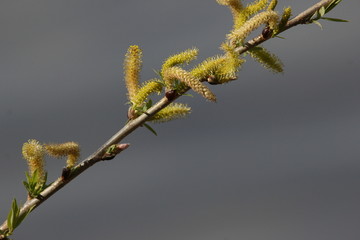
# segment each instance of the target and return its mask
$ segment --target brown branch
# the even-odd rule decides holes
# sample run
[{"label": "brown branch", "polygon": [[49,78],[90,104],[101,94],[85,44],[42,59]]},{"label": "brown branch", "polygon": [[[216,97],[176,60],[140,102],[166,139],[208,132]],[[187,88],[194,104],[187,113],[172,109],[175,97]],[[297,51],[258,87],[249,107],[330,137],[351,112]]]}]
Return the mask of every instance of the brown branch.
[{"label": "brown branch", "polygon": [[[295,26],[300,24],[304,24],[308,23],[308,21],[321,7],[325,6],[325,7],[329,5],[334,0],[323,0],[319,2],[310,7],[306,10],[302,12],[295,17],[289,20],[285,26],[281,31],[282,32],[283,32]],[[270,38],[266,38],[262,35],[260,35],[245,43],[244,46],[238,47],[236,51],[241,54],[258,45],[264,42]]]},{"label": "brown branch", "polygon": [[334,1],[335,0],[322,0],[316,4],[299,14],[295,17],[287,22],[287,23],[283,30],[284,31],[299,24],[304,24],[308,23],[308,21],[320,8],[324,6],[325,7],[329,5],[330,3]]},{"label": "brown branch", "polygon": [[[106,159],[103,159],[104,154],[109,147],[114,144],[117,144],[128,135],[142,125],[152,116],[178,98],[179,96],[174,97],[176,98],[170,99],[164,97],[153,106],[144,114],[126,124],[125,126],[114,135],[95,152],[76,166],[74,168],[70,173],[67,173],[67,177],[60,177],[40,193],[40,197],[27,200],[20,210],[20,215],[26,214],[30,209],[34,209],[40,205],[72,180],[78,176],[87,169],[96,163]],[[330,4],[334,0],[322,0],[290,20],[288,22],[282,31],[284,31],[299,24],[305,24],[314,13],[323,6]],[[250,40],[243,46],[237,48],[236,51],[241,54],[269,39],[260,35]],[[0,227],[2,231],[8,230],[7,222],[5,221]],[[0,240],[6,237],[0,235]],[[183,92],[186,92],[188,89]]]}]

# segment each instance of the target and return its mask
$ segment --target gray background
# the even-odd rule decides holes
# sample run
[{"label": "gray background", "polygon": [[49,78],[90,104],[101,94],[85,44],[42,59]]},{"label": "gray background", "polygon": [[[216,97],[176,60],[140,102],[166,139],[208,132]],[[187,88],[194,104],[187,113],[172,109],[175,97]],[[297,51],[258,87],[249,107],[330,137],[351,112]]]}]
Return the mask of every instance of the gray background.
[{"label": "gray background", "polygon": [[[285,64],[285,74],[273,75],[249,58],[237,81],[223,86],[211,87],[218,97],[218,103],[209,103],[196,94],[179,100],[192,106],[193,112],[189,118],[152,126],[159,132],[157,137],[142,127],[123,142],[131,142],[131,147],[113,161],[97,164],[59,192],[30,215],[15,232],[14,239],[72,239],[227,240],[243,239],[250,240],[317,240],[360,239],[360,131],[359,34],[359,1],[345,1],[328,16],[349,19],[350,23],[323,22],[324,31],[315,25],[301,26],[281,34],[287,39],[273,39],[264,45],[280,57]],[[199,60],[220,52],[218,47],[231,26],[231,15],[226,7],[217,5],[215,0],[143,0],[137,1],[91,0],[32,0],[0,0],[0,140],[1,144],[0,187],[0,218],[5,219],[13,197],[24,203],[26,195],[22,183],[27,166],[21,156],[21,145],[29,139],[34,138],[42,142],[63,142],[73,140],[81,144],[83,158],[94,151],[123,125],[127,109],[122,69],[123,57],[129,44],[139,44],[144,52],[142,80],[153,78],[165,57],[193,46],[200,48]],[[47,164],[50,181],[59,176],[65,161],[48,159]],[[277,9],[292,5],[296,14],[317,1],[305,1],[283,0]]]}]

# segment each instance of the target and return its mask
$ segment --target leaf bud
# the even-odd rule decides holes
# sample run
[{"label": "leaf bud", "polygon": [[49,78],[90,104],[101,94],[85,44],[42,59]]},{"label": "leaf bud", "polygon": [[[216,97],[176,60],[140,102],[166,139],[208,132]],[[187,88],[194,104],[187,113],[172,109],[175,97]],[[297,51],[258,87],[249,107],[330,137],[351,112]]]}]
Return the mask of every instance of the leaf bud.
[{"label": "leaf bud", "polygon": [[127,116],[129,120],[133,120],[137,118],[138,116],[137,111],[134,109],[130,107],[128,111]]}]

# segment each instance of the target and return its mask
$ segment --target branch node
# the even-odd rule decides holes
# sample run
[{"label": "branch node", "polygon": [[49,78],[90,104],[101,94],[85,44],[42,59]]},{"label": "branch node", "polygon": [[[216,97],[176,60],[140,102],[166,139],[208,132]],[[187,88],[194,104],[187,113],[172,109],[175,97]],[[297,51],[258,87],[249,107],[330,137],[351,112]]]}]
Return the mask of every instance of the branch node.
[{"label": "branch node", "polygon": [[105,161],[106,160],[110,160],[112,159],[121,152],[129,147],[131,145],[128,143],[124,143],[122,144],[114,144],[109,147],[101,158],[101,160]]}]

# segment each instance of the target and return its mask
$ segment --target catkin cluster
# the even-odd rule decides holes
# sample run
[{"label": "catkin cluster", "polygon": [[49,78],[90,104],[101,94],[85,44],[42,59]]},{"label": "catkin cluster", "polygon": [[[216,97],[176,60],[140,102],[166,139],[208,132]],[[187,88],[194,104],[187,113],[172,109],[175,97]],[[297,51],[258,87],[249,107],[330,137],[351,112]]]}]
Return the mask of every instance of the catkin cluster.
[{"label": "catkin cluster", "polygon": [[[128,97],[130,105],[131,105],[128,112],[128,119],[131,120],[136,119],[140,115],[144,113],[152,106],[152,102],[149,97],[153,94],[160,94],[163,90],[165,84],[162,79],[152,79],[140,84],[139,74],[141,69],[141,64],[142,51],[138,46],[134,45],[130,46],[126,54],[124,63],[125,81],[128,92]],[[164,122],[183,117],[190,113],[190,108],[183,104],[179,104],[175,105],[170,105],[165,108],[162,113],[155,114],[149,121],[160,122]],[[171,63],[167,66],[171,68],[171,64],[175,64],[178,62],[186,62],[190,61],[197,50],[189,51],[182,59],[173,59]]]},{"label": "catkin cluster", "polygon": [[194,49],[189,49],[185,51],[169,57],[164,63],[161,71],[165,84],[168,89],[177,89],[177,82],[179,81],[201,95],[208,100],[215,102],[216,100],[216,96],[203,82],[207,81],[211,84],[222,84],[230,81],[236,79],[236,73],[243,62],[239,57],[239,55],[229,51],[223,55],[213,57],[206,59],[189,71],[177,66],[187,63],[191,60],[195,59],[199,51],[194,51]]},{"label": "catkin cluster", "polygon": [[44,145],[45,148],[48,154],[53,157],[58,158],[66,157],[67,155],[66,166],[69,168],[74,167],[80,155],[80,149],[78,144],[74,142],[65,142],[67,143],[57,144],[48,144]]},{"label": "catkin cluster", "polygon": [[[244,6],[240,0],[217,0],[218,3],[229,7],[233,16],[234,23],[233,28],[227,36],[227,43],[222,44],[222,48],[233,49],[238,47],[244,44],[246,39],[252,32],[260,27],[260,26],[265,25],[262,35],[265,38],[273,37],[282,31],[291,15],[291,7],[285,8],[281,17],[278,13],[274,10],[277,4],[277,0],[258,0]],[[250,56],[261,64],[266,68],[276,73],[283,71],[283,66],[280,60],[275,55],[270,53],[269,51],[262,47],[256,47],[248,50]]]},{"label": "catkin cluster", "polygon": [[[222,84],[236,79],[239,68],[244,63],[244,59],[240,58],[236,48],[244,44],[246,38],[256,29],[263,25],[266,25],[262,35],[267,38],[276,35],[286,24],[291,14],[291,8],[286,8],[281,16],[274,10],[277,4],[277,0],[257,0],[248,4],[243,4],[241,0],[216,0],[220,5],[224,5],[229,7],[233,16],[233,28],[227,36],[227,41],[220,46],[224,54],[212,57],[206,59],[190,70],[183,68],[183,65],[188,64],[198,56],[199,49],[195,48],[191,48],[177,54],[171,56],[165,60],[159,72],[160,78],[148,80],[141,85],[139,80],[142,60],[142,50],[136,45],[130,46],[126,54],[124,63],[125,81],[128,92],[128,97],[130,105],[128,113],[128,119],[132,120],[144,113],[152,106],[152,102],[149,96],[155,93],[160,94],[165,90],[165,95],[173,100],[173,97],[181,95],[189,88],[202,96],[209,101],[216,102],[216,96],[204,82],[211,84]],[[249,55],[264,66],[274,72],[283,72],[281,61],[273,54],[261,47],[257,47],[249,50]],[[185,116],[190,113],[190,108],[182,104],[170,105],[163,111],[152,116],[148,121],[164,122]]]},{"label": "catkin cluster", "polygon": [[41,181],[44,179],[45,175],[45,161],[44,163],[45,150],[43,146],[36,140],[34,139],[30,139],[32,140],[28,140],[28,142],[24,143],[22,149],[22,154],[24,158],[27,162],[29,169],[29,174],[32,175],[37,171],[39,178],[41,178],[37,180]]},{"label": "catkin cluster", "polygon": [[36,171],[40,179],[39,181],[44,179],[45,175],[45,161],[44,159],[46,154],[53,157],[58,158],[67,156],[66,167],[70,168],[74,167],[80,155],[80,149],[78,144],[74,142],[68,142],[60,144],[41,144],[36,140],[32,139],[27,142],[23,144],[22,150],[22,154],[24,158],[27,162],[29,167],[29,174],[33,175]]}]

